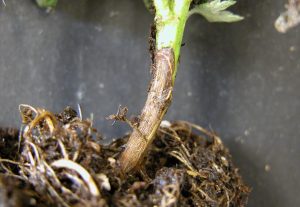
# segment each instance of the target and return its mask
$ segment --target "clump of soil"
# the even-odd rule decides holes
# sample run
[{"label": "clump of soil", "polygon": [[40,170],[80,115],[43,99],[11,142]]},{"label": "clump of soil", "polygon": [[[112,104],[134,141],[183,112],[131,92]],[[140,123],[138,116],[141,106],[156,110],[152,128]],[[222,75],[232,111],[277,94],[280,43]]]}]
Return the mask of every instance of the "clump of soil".
[{"label": "clump of soil", "polygon": [[68,107],[61,114],[54,114],[44,109],[34,108],[23,104],[20,108],[24,124],[19,133],[14,130],[0,129],[0,170],[1,174],[0,191],[0,206],[122,206],[126,207],[145,206],[245,206],[250,190],[244,183],[233,164],[229,153],[222,143],[219,137],[213,133],[193,124],[180,121],[172,123],[163,121],[144,161],[135,173],[124,175],[120,172],[117,160],[126,143],[128,136],[117,140],[106,146],[101,144],[101,137],[93,127],[91,119],[83,120],[77,115],[76,111]]}]

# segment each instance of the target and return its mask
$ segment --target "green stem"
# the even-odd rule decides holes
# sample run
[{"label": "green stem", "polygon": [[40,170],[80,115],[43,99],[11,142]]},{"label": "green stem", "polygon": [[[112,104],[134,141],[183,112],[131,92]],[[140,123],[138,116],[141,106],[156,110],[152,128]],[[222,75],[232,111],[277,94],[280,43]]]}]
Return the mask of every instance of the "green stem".
[{"label": "green stem", "polygon": [[188,16],[189,9],[191,0],[154,0],[154,6],[156,10],[155,17],[155,21],[157,33],[156,34],[156,49],[158,50],[164,48],[172,48],[174,52],[175,58],[175,70],[172,77],[173,83],[175,80],[180,52],[181,44],[185,26]]}]

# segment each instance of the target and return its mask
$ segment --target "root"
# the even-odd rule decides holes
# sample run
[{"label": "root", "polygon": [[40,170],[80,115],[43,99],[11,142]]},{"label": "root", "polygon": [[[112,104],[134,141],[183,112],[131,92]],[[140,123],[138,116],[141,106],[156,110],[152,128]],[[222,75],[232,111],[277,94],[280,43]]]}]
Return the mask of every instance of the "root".
[{"label": "root", "polygon": [[[7,175],[16,177],[25,181],[31,184],[42,192],[48,192],[50,197],[52,197],[63,206],[72,206],[71,203],[76,201],[85,206],[90,206],[91,202],[96,202],[101,194],[93,177],[77,160],[84,156],[87,160],[89,155],[84,155],[94,151],[99,153],[101,148],[98,144],[91,140],[93,134],[95,130],[91,127],[92,123],[88,121],[83,121],[81,111],[79,117],[73,116],[74,110],[67,108],[62,114],[56,115],[44,109],[38,108],[23,104],[19,106],[23,124],[19,139],[19,145],[18,150],[22,150],[22,156],[19,162],[6,159],[0,159],[0,164],[5,163],[15,165],[20,168],[20,175],[15,175],[5,166],[1,167],[7,172]],[[63,182],[66,178],[75,184],[76,188],[71,185],[67,185]],[[59,120],[63,123],[58,124]],[[73,161],[68,159],[73,158]]]},{"label": "root", "polygon": [[55,161],[51,164],[53,167],[60,168],[65,168],[73,170],[77,172],[83,179],[89,188],[90,191],[92,195],[97,196],[101,195],[100,194],[98,189],[92,177],[83,167],[78,164],[74,162],[69,160],[62,159],[60,160]]},{"label": "root", "polygon": [[[25,131],[21,131],[20,156],[0,152],[0,156],[5,155],[0,161],[0,177],[4,171],[8,179],[18,179],[22,186],[29,186],[30,190],[34,192],[35,201],[46,205],[77,206],[106,207],[110,205],[129,207],[148,206],[240,206],[244,206],[249,190],[242,182],[237,170],[232,164],[230,156],[217,135],[197,125],[182,121],[171,123],[164,120],[157,131],[156,138],[149,149],[149,153],[136,173],[124,177],[118,170],[119,162],[115,159],[121,151],[121,147],[126,143],[128,137],[114,141],[108,146],[98,144],[95,138],[96,134],[89,120],[85,120],[73,115],[74,111],[69,109],[58,115],[26,105],[26,110],[22,108],[25,119],[23,127]],[[17,151],[18,138],[14,136],[15,142],[13,150]],[[0,146],[6,146],[5,140]],[[142,137],[140,141],[146,141]]]}]

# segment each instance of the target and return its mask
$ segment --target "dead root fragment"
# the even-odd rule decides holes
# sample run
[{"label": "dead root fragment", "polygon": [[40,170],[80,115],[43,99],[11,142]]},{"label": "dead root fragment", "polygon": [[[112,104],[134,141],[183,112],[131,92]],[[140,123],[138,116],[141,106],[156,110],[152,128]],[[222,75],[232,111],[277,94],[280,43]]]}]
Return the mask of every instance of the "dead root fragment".
[{"label": "dead root fragment", "polygon": [[[140,166],[141,172],[136,172],[125,177],[119,173],[117,158],[122,151],[122,146],[127,142],[128,137],[117,140],[106,146],[99,144],[100,137],[92,127],[92,123],[74,115],[74,111],[69,108],[62,113],[56,115],[44,109],[36,109],[30,106],[26,106],[25,114],[24,129],[21,133],[20,154],[18,154],[18,134],[8,135],[7,131],[0,131],[2,139],[0,143],[0,171],[2,180],[9,180],[9,185],[2,185],[0,180],[0,205],[10,206],[6,203],[16,203],[22,200],[29,201],[22,206],[44,206],[120,206],[129,207],[152,206],[166,207],[181,206],[246,206],[249,189],[243,182],[237,170],[232,163],[230,154],[223,144],[220,138],[213,133],[191,123],[180,121],[172,123],[163,121],[147,154],[144,161]],[[14,192],[12,197],[5,197],[8,190]],[[3,151],[3,146],[12,150]]]}]

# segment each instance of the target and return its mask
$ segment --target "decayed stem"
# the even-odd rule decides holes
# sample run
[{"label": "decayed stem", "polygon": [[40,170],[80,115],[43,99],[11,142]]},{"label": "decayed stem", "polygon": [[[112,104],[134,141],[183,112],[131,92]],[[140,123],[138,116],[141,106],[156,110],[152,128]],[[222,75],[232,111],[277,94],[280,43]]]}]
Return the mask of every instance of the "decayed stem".
[{"label": "decayed stem", "polygon": [[147,151],[147,149],[152,142],[157,129],[171,102],[174,81],[176,76],[176,71],[184,28],[188,15],[189,8],[191,0],[154,0],[155,14],[155,28],[156,26],[155,51],[153,52],[154,62],[151,67],[152,77],[146,103],[142,111],[138,128],[133,130],[125,149],[120,158],[121,171],[124,173],[128,172],[138,166]]},{"label": "decayed stem", "polygon": [[141,120],[138,129],[135,129],[131,135],[124,151],[121,156],[120,160],[121,166],[123,172],[127,172],[139,164],[139,162],[142,158],[152,140],[161,121],[171,101],[172,95],[173,84],[172,83],[172,75],[174,71],[175,64],[174,63],[174,51],[170,48],[165,48],[155,52],[155,62],[153,66],[153,77],[149,91],[147,100],[141,115]]}]

